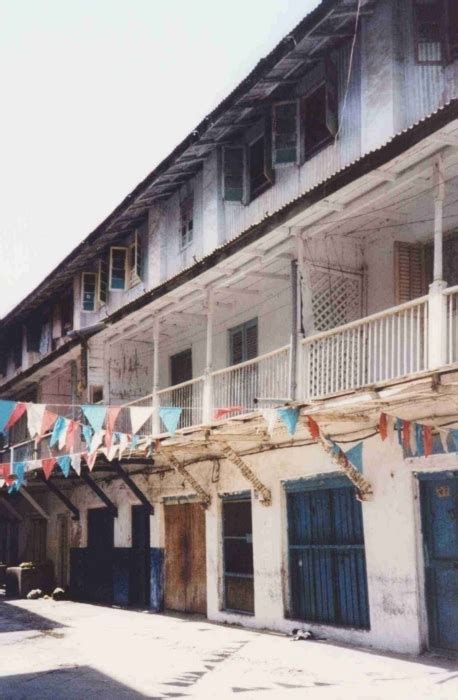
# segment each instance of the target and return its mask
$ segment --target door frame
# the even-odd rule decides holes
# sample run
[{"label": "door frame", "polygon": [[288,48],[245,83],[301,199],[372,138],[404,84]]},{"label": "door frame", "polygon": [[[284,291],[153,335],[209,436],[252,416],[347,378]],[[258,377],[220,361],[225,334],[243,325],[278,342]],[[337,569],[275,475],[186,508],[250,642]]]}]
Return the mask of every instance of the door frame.
[{"label": "door frame", "polygon": [[[417,536],[417,545],[416,549],[417,559],[417,576],[419,600],[419,632],[421,647],[421,652],[425,650],[445,654],[456,655],[455,651],[435,647],[431,643],[430,616],[427,597],[425,543],[424,516],[422,508],[421,491],[421,482],[439,480],[451,476],[458,476],[458,469],[455,465],[448,468],[443,463],[437,471],[433,468],[423,471],[414,471],[412,475],[413,477],[413,496],[417,503],[414,514],[415,525]],[[441,461],[450,455],[439,455],[433,456]]]}]

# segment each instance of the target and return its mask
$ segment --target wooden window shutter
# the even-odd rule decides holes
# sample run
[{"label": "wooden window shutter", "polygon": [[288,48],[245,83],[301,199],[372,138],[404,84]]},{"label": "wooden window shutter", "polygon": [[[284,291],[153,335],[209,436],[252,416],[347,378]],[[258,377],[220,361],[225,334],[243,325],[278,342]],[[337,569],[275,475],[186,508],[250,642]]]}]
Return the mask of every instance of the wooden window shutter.
[{"label": "wooden window shutter", "polygon": [[425,254],[424,246],[422,244],[399,242],[395,242],[395,277],[396,303],[401,304],[407,302],[424,295],[427,290],[426,277]]},{"label": "wooden window shutter", "polygon": [[298,137],[299,115],[299,107],[298,100],[279,103],[273,106],[272,120],[273,128],[273,162],[277,165],[298,162]]},{"label": "wooden window shutter", "polygon": [[326,126],[330,134],[335,138],[338,132],[338,78],[336,65],[330,57],[327,57],[325,66],[326,76]]},{"label": "wooden window shutter", "polygon": [[231,366],[257,357],[258,351],[258,330],[257,319],[253,319],[230,330],[230,360]]},{"label": "wooden window shutter", "polygon": [[99,260],[98,288],[98,300],[101,305],[106,304],[108,295],[108,262],[105,256]]},{"label": "wooden window shutter", "polygon": [[245,159],[245,148],[242,146],[228,146],[223,148],[223,198],[228,201],[244,202]]},{"label": "wooden window shutter", "polygon": [[230,364],[233,365],[238,364],[244,360],[243,345],[244,347],[243,338],[243,328],[239,327],[230,331]]},{"label": "wooden window shutter", "polygon": [[245,342],[246,346],[245,359],[247,360],[254,359],[258,354],[258,331],[257,320],[246,323]]}]

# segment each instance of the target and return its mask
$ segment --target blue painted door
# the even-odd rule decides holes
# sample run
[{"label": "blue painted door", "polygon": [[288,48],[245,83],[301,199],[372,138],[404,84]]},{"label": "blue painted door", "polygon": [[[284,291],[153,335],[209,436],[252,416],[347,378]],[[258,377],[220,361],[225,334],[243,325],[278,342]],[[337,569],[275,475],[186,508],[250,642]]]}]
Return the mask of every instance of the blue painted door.
[{"label": "blue painted door", "polygon": [[430,647],[458,651],[458,472],[450,472],[421,478],[421,500],[426,574],[425,578],[427,606],[428,610]]},{"label": "blue painted door", "polygon": [[287,497],[291,616],[295,619],[364,628],[369,628],[369,612],[363,527],[361,504],[355,497],[355,491],[346,478],[336,477],[286,484]]}]

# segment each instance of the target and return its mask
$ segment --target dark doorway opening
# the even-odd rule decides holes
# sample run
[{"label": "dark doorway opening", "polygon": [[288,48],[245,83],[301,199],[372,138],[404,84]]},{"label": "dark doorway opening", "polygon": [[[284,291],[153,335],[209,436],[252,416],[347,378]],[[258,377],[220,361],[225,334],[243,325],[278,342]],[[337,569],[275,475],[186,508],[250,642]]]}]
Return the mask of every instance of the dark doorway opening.
[{"label": "dark doorway opening", "polygon": [[148,509],[142,505],[134,505],[132,508],[132,544],[130,578],[130,603],[138,607],[149,607],[150,595],[150,513]]},{"label": "dark doorway opening", "polygon": [[92,602],[112,604],[113,600],[113,560],[114,538],[114,516],[108,508],[88,509],[88,551],[87,574],[87,598]]},{"label": "dark doorway opening", "polygon": [[241,496],[225,498],[223,502],[223,531],[224,553],[224,606],[226,610],[254,614],[254,577],[253,554],[252,519],[251,494]]}]

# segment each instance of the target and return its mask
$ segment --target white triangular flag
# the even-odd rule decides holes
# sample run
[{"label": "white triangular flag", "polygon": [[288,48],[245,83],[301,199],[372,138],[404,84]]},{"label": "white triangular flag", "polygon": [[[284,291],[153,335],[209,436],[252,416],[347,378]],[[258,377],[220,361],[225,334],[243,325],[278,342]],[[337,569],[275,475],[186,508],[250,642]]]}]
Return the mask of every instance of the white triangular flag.
[{"label": "white triangular flag", "polygon": [[67,434],[69,426],[70,426],[70,422],[68,419],[64,418],[64,427],[60,433],[58,442],[58,446],[59,450],[63,449],[66,443]]},{"label": "white triangular flag", "polygon": [[108,450],[107,453],[107,457],[108,461],[112,462],[115,458],[119,448],[119,444],[112,444]]},{"label": "white triangular flag", "polygon": [[130,410],[131,425],[133,434],[136,434],[148,419],[152,417],[154,409],[153,407],[131,407]]},{"label": "white triangular flag", "polygon": [[448,431],[440,429],[438,430],[439,434],[444,453],[448,453]]},{"label": "white triangular flag", "polygon": [[27,472],[38,469],[41,469],[42,465],[42,464],[41,460],[31,460],[26,462],[26,467],[25,471]]},{"label": "white triangular flag", "polygon": [[81,454],[72,454],[71,456],[70,454],[71,461],[71,465],[74,471],[79,475],[81,475]]},{"label": "white triangular flag", "polygon": [[126,433],[121,433],[119,439],[119,443],[117,446],[119,450],[119,459],[121,459],[125,450],[130,442],[129,437]]},{"label": "white triangular flag", "polygon": [[105,432],[105,430],[102,430],[95,433],[94,434],[91,440],[90,447],[90,453],[94,452],[102,445]]},{"label": "white triangular flag", "polygon": [[46,409],[46,404],[41,404],[27,403],[27,420],[28,430],[31,438],[33,438],[37,435],[40,434],[43,423],[44,413]]},{"label": "white triangular flag", "polygon": [[261,414],[266,422],[269,435],[271,435],[273,432],[278,419],[278,414],[276,409],[272,408],[261,409]]}]

